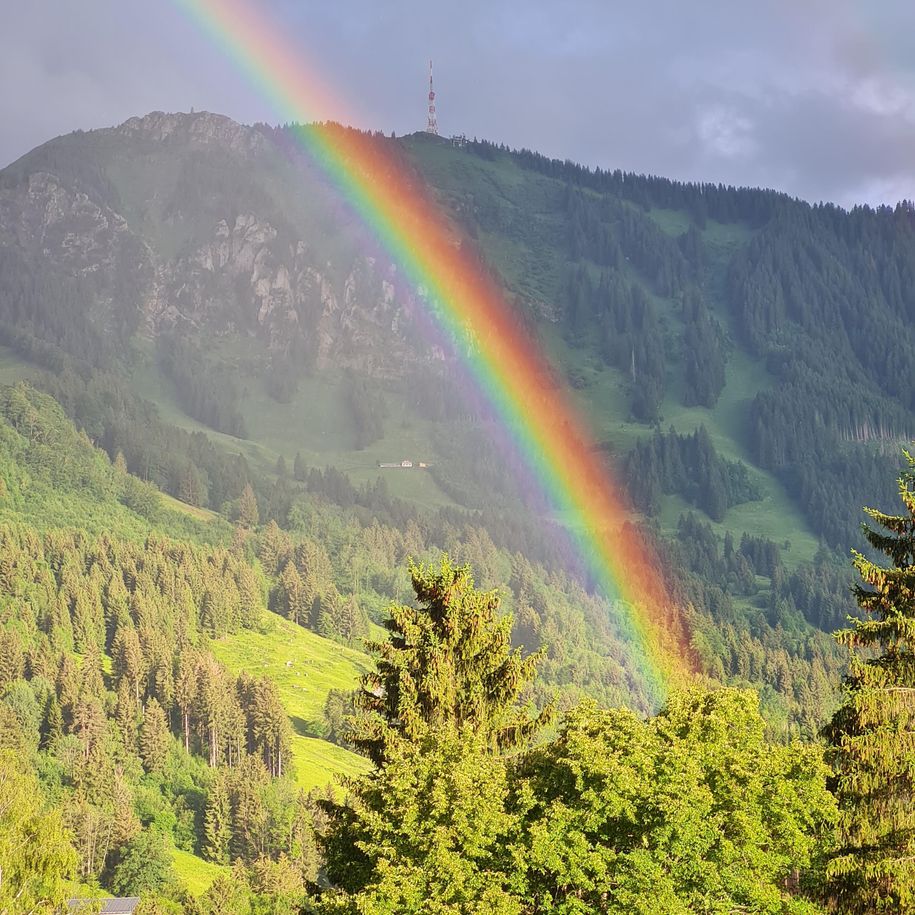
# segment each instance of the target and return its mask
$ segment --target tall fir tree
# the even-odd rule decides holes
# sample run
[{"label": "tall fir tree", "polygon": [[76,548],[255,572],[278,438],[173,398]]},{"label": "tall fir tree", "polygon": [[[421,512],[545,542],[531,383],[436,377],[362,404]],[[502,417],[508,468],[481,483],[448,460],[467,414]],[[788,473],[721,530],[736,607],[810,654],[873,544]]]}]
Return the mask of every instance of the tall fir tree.
[{"label": "tall fir tree", "polygon": [[363,713],[354,719],[355,742],[376,761],[377,771],[352,782],[346,805],[327,800],[321,805],[327,817],[320,839],[325,855],[326,874],[337,889],[321,898],[317,911],[324,915],[358,911],[370,915],[440,913],[444,915],[520,915],[522,910],[505,877],[505,854],[514,819],[505,811],[509,771],[503,749],[523,743],[549,718],[549,710],[533,717],[520,703],[521,692],[532,681],[540,655],[525,656],[511,646],[511,617],[498,614],[498,593],[476,591],[469,567],[454,567],[445,555],[439,567],[411,566],[411,575],[418,606],[393,605],[388,622],[389,641],[370,644],[377,671],[364,677],[358,701]]},{"label": "tall fir tree", "polygon": [[837,849],[828,866],[828,894],[842,913],[915,913],[915,757],[915,458],[905,451],[909,466],[899,478],[899,491],[905,512],[895,516],[872,509],[865,510],[883,531],[864,526],[864,535],[873,549],[889,558],[891,564],[882,565],[855,551],[853,561],[861,579],[854,592],[863,616],[835,637],[852,652],[844,702],[825,731],[830,744],[840,812]]},{"label": "tall fir tree", "polygon": [[238,518],[239,522],[243,527],[250,528],[256,527],[259,521],[259,511],[258,500],[250,483],[246,483],[239,500],[238,509]]},{"label": "tall fir tree", "polygon": [[204,823],[204,835],[205,839],[204,852],[208,860],[222,865],[229,864],[229,845],[232,835],[231,811],[229,794],[224,772],[218,771],[208,792]]},{"label": "tall fir tree", "polygon": [[140,729],[140,753],[144,766],[148,772],[155,772],[160,771],[166,762],[170,741],[169,729],[165,713],[157,700],[153,698],[147,702],[144,712],[143,719]]},{"label": "tall fir tree", "polygon": [[411,565],[412,584],[419,606],[393,605],[385,625],[391,635],[386,642],[367,642],[367,648],[375,657],[376,671],[364,676],[357,703],[363,714],[356,719],[354,742],[378,764],[384,759],[388,741],[395,736],[414,741],[430,729],[470,727],[497,748],[516,745],[532,735],[553,714],[550,706],[533,718],[520,706],[519,695],[532,679],[541,654],[522,656],[521,650],[511,646],[512,617],[498,614],[499,600],[498,592],[482,592],[475,589],[469,566],[453,566],[445,555],[439,567]]}]

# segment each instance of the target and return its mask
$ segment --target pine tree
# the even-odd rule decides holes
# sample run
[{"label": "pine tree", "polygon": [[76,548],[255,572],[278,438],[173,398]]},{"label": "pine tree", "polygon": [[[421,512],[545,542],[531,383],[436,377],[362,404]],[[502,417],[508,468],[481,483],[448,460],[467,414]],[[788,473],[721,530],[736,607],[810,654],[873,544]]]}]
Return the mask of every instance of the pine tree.
[{"label": "pine tree", "polygon": [[126,678],[122,678],[118,683],[117,692],[117,699],[115,709],[115,717],[124,747],[131,753],[135,753],[137,748],[137,705],[129,687]]},{"label": "pine tree", "polygon": [[176,495],[179,500],[191,505],[198,506],[204,503],[203,487],[199,472],[189,460],[180,470],[175,488]]},{"label": "pine tree", "polygon": [[323,911],[422,913],[426,912],[516,915],[523,910],[499,867],[515,820],[506,808],[509,767],[501,749],[519,745],[543,723],[549,712],[533,719],[521,709],[518,696],[534,675],[539,655],[524,656],[511,646],[511,617],[498,615],[498,594],[476,591],[469,567],[454,567],[445,555],[439,567],[410,567],[418,606],[393,606],[388,623],[389,641],[368,646],[375,656],[376,672],[363,678],[354,727],[356,743],[376,761],[377,771],[354,781],[345,806],[330,800],[320,803],[328,819],[320,835],[328,878],[340,889]]},{"label": "pine tree", "polygon": [[888,556],[892,564],[885,567],[855,551],[854,564],[863,582],[855,587],[855,597],[864,617],[838,633],[836,638],[853,652],[845,688],[845,701],[827,728],[840,812],[837,849],[828,867],[828,891],[842,913],[890,912],[915,913],[915,758],[915,459],[906,451],[909,466],[899,479],[899,491],[906,512],[893,516],[871,509],[864,510],[884,531],[864,527],[865,536],[873,549]]},{"label": "pine tree", "polygon": [[265,571],[271,575],[275,574],[280,565],[281,557],[284,551],[283,535],[275,521],[271,520],[264,529],[260,537],[258,549],[258,557]]},{"label": "pine tree", "polygon": [[113,650],[115,674],[118,681],[124,680],[128,685],[135,702],[139,703],[141,696],[141,689],[145,676],[145,664],[138,635],[135,629],[131,624],[126,627],[119,628],[113,643]]},{"label": "pine tree", "polygon": [[166,760],[169,746],[169,731],[165,714],[158,702],[153,697],[146,705],[140,731],[140,753],[144,766],[148,772],[155,772],[161,770]]},{"label": "pine tree", "polygon": [[342,600],[335,587],[331,586],[315,597],[312,603],[312,626],[319,634],[326,638],[333,639],[339,638],[341,634],[338,624],[338,610]]},{"label": "pine tree", "polygon": [[282,591],[283,611],[287,618],[297,624],[306,621],[309,608],[305,603],[305,593],[303,589],[301,578],[294,563],[289,559],[284,568],[280,579]]},{"label": "pine tree", "polygon": [[52,693],[48,702],[47,712],[44,732],[45,738],[44,743],[46,747],[52,747],[55,741],[59,739],[63,733],[63,717],[60,704],[56,696]]},{"label": "pine tree", "polygon": [[271,776],[277,777],[282,776],[291,743],[289,721],[281,702],[276,684],[267,678],[261,678],[253,683],[251,700],[248,712],[253,751],[259,752]]},{"label": "pine tree", "polygon": [[0,689],[4,688],[20,677],[24,671],[25,659],[21,636],[17,630],[11,629],[0,629]]},{"label": "pine tree", "polygon": [[498,616],[498,593],[476,591],[469,566],[455,567],[445,555],[439,568],[412,565],[410,571],[419,606],[393,605],[385,625],[391,635],[388,641],[367,643],[367,648],[376,658],[376,672],[365,675],[357,701],[364,714],[356,722],[355,743],[378,764],[384,760],[390,738],[401,737],[413,742],[429,730],[470,728],[496,747],[516,745],[537,730],[551,714],[550,707],[533,720],[519,708],[518,696],[534,675],[540,654],[522,656],[520,649],[511,649],[511,616]]},{"label": "pine tree", "polygon": [[229,845],[232,835],[230,802],[225,777],[222,772],[218,772],[208,793],[204,824],[205,840],[204,852],[208,860],[221,864],[229,864]]},{"label": "pine tree", "polygon": [[293,464],[293,476],[296,481],[303,482],[305,481],[307,472],[307,466],[300,452],[297,452]]},{"label": "pine tree", "polygon": [[185,649],[178,657],[175,678],[175,700],[181,715],[181,730],[183,735],[185,751],[190,751],[190,728],[192,712],[196,701],[198,688],[197,675],[197,658],[189,649]]},{"label": "pine tree", "polygon": [[259,519],[258,503],[256,496],[249,482],[244,486],[244,489],[239,500],[238,514],[239,522],[243,527],[252,528],[257,526]]}]

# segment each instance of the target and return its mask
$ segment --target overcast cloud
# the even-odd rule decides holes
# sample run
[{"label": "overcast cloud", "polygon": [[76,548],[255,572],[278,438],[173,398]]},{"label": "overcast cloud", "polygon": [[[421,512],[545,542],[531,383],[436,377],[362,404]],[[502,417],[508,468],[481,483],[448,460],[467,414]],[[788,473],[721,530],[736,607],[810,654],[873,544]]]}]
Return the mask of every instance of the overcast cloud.
[{"label": "overcast cloud", "polygon": [[[451,3],[408,0],[251,0],[295,40],[303,55],[350,104],[339,116],[360,126],[404,133],[424,127],[427,59],[434,56],[441,132],[483,137],[586,163],[688,179],[771,186],[811,200],[880,203],[915,197],[915,57],[907,46],[915,32],[915,4],[893,0],[768,0],[764,4],[730,0],[549,0],[463,0]],[[247,122],[277,120],[273,110],[171,0],[0,0],[0,164],[9,162],[45,140],[77,128],[109,126],[151,110],[211,109]]]}]

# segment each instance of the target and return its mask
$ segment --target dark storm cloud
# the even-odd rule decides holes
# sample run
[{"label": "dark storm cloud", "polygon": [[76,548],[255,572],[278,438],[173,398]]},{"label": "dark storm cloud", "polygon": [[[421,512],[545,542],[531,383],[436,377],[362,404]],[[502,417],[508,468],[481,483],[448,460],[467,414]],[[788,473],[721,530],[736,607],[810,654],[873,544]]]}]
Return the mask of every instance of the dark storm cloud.
[{"label": "dark storm cloud", "polygon": [[[915,26],[915,12],[908,3],[863,4],[854,0],[773,0],[765,5],[734,0],[618,2],[611,0],[418,2],[402,0],[257,0],[296,40],[303,53],[352,104],[344,115],[363,126],[406,133],[424,125],[426,58],[435,56],[440,124],[443,130],[490,138],[597,165],[657,173],[686,179],[773,186],[810,199],[877,202],[915,196],[915,79],[905,42]],[[31,1],[3,14],[8,26],[0,34],[0,159],[8,161],[50,136],[78,127],[104,126],[153,109],[209,108],[243,120],[274,120],[276,116],[223,57],[170,2],[142,0]]]}]

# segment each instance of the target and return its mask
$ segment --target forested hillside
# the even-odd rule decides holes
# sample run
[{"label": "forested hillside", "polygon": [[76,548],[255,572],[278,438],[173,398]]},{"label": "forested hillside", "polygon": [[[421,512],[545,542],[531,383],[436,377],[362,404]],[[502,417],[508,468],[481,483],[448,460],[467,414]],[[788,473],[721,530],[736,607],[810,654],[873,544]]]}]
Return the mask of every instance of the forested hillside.
[{"label": "forested hillside", "polygon": [[[359,676],[370,668],[363,641],[378,638],[389,604],[413,599],[409,562],[438,563],[442,551],[473,568],[480,589],[499,589],[501,610],[513,615],[512,645],[540,654],[536,673],[517,698],[524,709],[573,709],[585,698],[645,714],[658,711],[614,608],[579,567],[562,519],[530,500],[490,418],[466,389],[461,368],[430,329],[427,300],[407,285],[300,150],[294,128],[245,127],[214,114],[153,114],[113,128],[54,139],[0,172],[0,718],[3,747],[31,760],[43,790],[73,833],[84,890],[129,888],[139,859],[160,861],[158,885],[199,890],[240,860],[262,887],[317,880],[320,797],[304,793],[367,768],[344,724]],[[876,210],[811,206],[770,191],[679,184],[659,178],[592,170],[483,142],[459,144],[421,135],[375,138],[439,199],[458,243],[494,277],[593,427],[606,465],[627,488],[633,526],[656,548],[690,654],[711,680],[758,690],[762,715],[739,705],[755,740],[812,736],[835,706],[846,659],[829,635],[854,611],[846,550],[860,544],[861,505],[891,506],[901,454],[913,431],[915,215],[908,204]],[[663,717],[637,738],[661,754]],[[582,712],[561,733],[568,742],[592,720]],[[524,778],[538,785],[537,754]]]},{"label": "forested hillside", "polygon": [[[506,583],[519,606],[532,605],[528,642],[546,645],[559,668],[582,652],[598,654],[613,672],[570,676],[581,688],[638,693],[599,600],[583,593],[560,528],[518,490],[512,467],[434,336],[424,332],[423,305],[334,198],[287,128],[246,127],[206,113],[138,117],[115,129],[68,135],[37,149],[0,173],[0,322],[7,379],[26,376],[56,399],[79,428],[130,472],[186,504],[215,512],[229,521],[302,527],[334,557],[339,593],[356,595],[360,615],[376,616],[393,588],[370,582],[328,531],[376,523],[396,530],[419,529],[423,548],[453,546],[452,530],[480,530],[496,560],[468,556],[487,581]],[[591,170],[478,141],[460,147],[422,135],[398,140],[376,137],[439,196],[456,235],[503,283],[522,321],[538,335],[556,366],[556,381],[571,388],[666,560],[671,586],[690,607],[694,648],[709,672],[762,687],[774,726],[812,725],[830,704],[837,661],[827,633],[851,610],[842,555],[855,541],[862,503],[886,505],[913,413],[906,384],[911,344],[906,280],[915,254],[910,208],[846,211],[804,204],[770,191],[683,185],[663,179]],[[584,607],[582,629],[551,630],[517,567],[518,554],[541,569],[564,604]],[[408,458],[427,467],[391,471],[377,466]],[[302,513],[302,496],[327,507]]]}]

